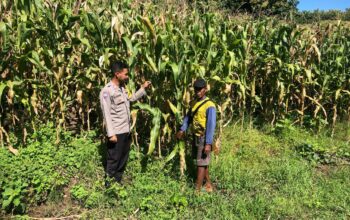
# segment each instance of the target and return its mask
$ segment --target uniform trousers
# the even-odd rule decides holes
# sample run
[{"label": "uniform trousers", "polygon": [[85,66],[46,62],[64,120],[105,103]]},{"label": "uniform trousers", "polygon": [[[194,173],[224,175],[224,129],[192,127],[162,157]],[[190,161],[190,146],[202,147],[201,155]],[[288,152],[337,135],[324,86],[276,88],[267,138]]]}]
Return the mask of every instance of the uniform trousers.
[{"label": "uniform trousers", "polygon": [[115,142],[108,141],[107,148],[107,162],[106,171],[107,175],[111,178],[114,178],[117,182],[121,182],[123,173],[124,173],[127,163],[129,156],[131,140],[131,136],[130,133],[124,133],[122,134],[117,134],[117,142],[113,143]]}]

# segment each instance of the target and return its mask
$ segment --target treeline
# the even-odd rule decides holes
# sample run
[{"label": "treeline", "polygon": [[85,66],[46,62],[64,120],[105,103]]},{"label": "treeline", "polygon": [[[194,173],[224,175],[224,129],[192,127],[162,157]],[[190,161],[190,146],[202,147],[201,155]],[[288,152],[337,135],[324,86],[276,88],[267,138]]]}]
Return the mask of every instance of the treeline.
[{"label": "treeline", "polygon": [[300,1],[294,0],[239,0],[241,1],[223,0],[219,1],[213,0],[188,0],[188,2],[194,7],[198,9],[213,11],[222,10],[229,14],[238,15],[243,14],[247,14],[251,15],[255,17],[268,16],[277,16],[289,18],[297,12],[297,6]]},{"label": "treeline", "polygon": [[311,23],[323,21],[328,20],[341,20],[350,21],[350,8],[348,8],[344,11],[336,10],[320,11],[322,10],[307,11],[297,12],[297,16],[295,16],[296,21],[299,23]]},{"label": "treeline", "polygon": [[294,0],[243,0],[239,1],[225,0],[218,1],[210,0],[203,0],[199,1],[189,0],[189,1],[194,7],[199,8],[210,10],[225,10],[227,13],[237,15],[248,14],[254,17],[258,17],[273,16],[285,19],[294,21],[298,23],[311,23],[318,22],[326,20],[343,20],[350,21],[350,7],[344,11],[338,10],[329,10],[325,11],[321,10],[307,11],[299,11],[297,7],[300,1]]}]

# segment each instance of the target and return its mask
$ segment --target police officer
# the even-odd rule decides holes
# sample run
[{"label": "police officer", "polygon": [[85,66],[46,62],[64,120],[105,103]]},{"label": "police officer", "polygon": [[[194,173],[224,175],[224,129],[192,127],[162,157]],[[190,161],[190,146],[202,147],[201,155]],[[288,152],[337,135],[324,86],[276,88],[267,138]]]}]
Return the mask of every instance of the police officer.
[{"label": "police officer", "polygon": [[[112,80],[100,91],[100,102],[106,128],[108,138],[107,149],[107,163],[106,172],[109,177],[120,183],[122,179],[122,176],[126,166],[129,155],[131,141],[130,128],[130,102],[136,101],[146,94],[145,89],[149,87],[151,83],[150,81],[145,81],[141,87],[136,93],[129,95],[125,87],[125,86],[128,81],[128,65],[120,60],[111,65]],[[108,182],[105,183],[108,187]]]},{"label": "police officer", "polygon": [[194,135],[194,157],[196,158],[197,166],[196,192],[200,192],[204,179],[206,183],[205,187],[207,192],[212,192],[213,188],[210,180],[209,173],[210,154],[213,142],[214,135],[216,124],[216,111],[215,104],[206,96],[207,88],[206,80],[199,78],[194,82],[195,98],[194,102],[191,103],[191,107],[184,119],[180,130],[177,134],[177,138],[182,139],[185,131],[186,131],[190,124],[192,124],[192,131]]}]

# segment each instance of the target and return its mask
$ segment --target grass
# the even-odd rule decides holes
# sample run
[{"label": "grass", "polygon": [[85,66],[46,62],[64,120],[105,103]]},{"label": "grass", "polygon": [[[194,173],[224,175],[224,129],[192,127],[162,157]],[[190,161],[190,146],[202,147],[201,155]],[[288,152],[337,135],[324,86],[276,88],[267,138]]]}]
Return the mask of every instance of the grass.
[{"label": "grass", "polygon": [[[255,130],[247,130],[243,133],[233,130],[229,134],[226,130],[226,141],[221,158],[213,164],[213,173],[223,189],[230,189],[236,196],[233,202],[237,204],[245,204],[234,211],[239,218],[304,218],[304,219],[321,217],[344,218],[349,216],[349,205],[347,205],[350,197],[349,182],[349,166],[342,167],[327,165],[322,165],[305,160],[294,151],[296,145],[300,143],[290,141],[290,135],[293,135],[293,139],[303,140],[308,142],[308,139],[298,139],[305,134],[305,132],[295,131],[280,138],[265,134]],[[327,166],[328,172],[324,172],[319,168]],[[326,139],[319,138],[321,144]],[[309,139],[314,139],[310,135]],[[334,207],[340,207],[336,210]]]},{"label": "grass", "polygon": [[[170,164],[164,164],[162,160],[151,158],[145,158],[139,153],[132,151],[126,173],[124,186],[115,185],[109,190],[105,189],[103,183],[104,174],[100,154],[85,155],[86,164],[64,190],[51,192],[47,203],[29,209],[28,215],[16,216],[19,218],[34,217],[44,217],[77,215],[87,219],[100,219],[104,218],[121,219],[266,219],[309,219],[313,218],[328,219],[345,219],[350,218],[350,172],[349,159],[344,152],[349,154],[349,144],[343,136],[332,139],[324,135],[315,136],[310,132],[294,128],[284,129],[277,134],[269,129],[260,130],[229,127],[224,130],[224,136],[220,156],[213,157],[210,169],[212,179],[216,187],[216,191],[211,194],[203,192],[200,196],[194,195],[194,184],[191,176],[179,177],[178,161],[173,161],[174,165]],[[305,144],[317,146],[316,150],[323,149],[322,153],[331,155],[338,160],[327,161],[308,157],[297,150],[299,146]],[[100,149],[100,145],[96,144],[96,152]],[[333,154],[342,151],[341,155]]]}]

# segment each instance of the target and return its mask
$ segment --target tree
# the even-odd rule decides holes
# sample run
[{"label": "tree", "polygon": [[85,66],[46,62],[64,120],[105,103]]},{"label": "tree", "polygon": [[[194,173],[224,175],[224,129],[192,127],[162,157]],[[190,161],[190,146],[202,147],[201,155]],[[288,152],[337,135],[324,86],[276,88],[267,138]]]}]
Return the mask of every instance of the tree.
[{"label": "tree", "polygon": [[297,10],[297,6],[299,2],[298,0],[238,0],[240,1],[232,0],[223,0],[222,2],[221,0],[221,5],[226,8],[228,8],[236,12],[245,12],[257,14],[274,15],[283,15],[281,16],[287,15],[291,12],[296,12]]},{"label": "tree", "polygon": [[350,8],[347,8],[343,14],[343,20],[345,20],[350,21]]}]

